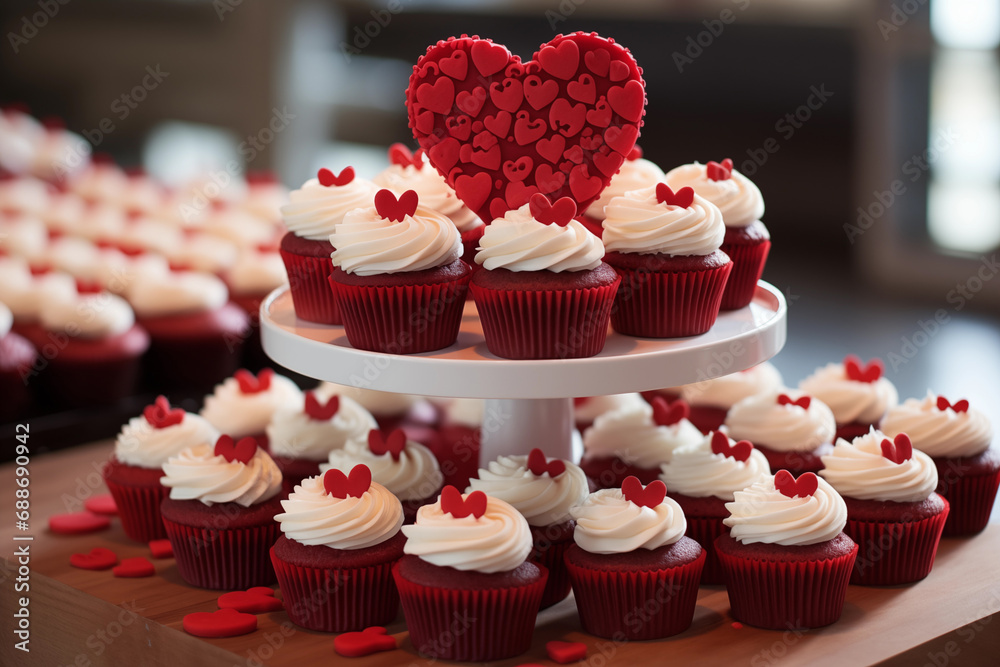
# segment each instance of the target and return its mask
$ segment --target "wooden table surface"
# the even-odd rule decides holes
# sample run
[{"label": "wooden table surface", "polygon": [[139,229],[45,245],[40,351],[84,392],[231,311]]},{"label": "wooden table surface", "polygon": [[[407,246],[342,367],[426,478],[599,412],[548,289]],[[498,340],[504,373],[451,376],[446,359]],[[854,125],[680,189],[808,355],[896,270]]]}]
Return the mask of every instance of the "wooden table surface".
[{"label": "wooden table surface", "polygon": [[[414,653],[401,616],[387,629],[399,639],[400,650],[347,661],[332,652],[332,636],[292,627],[284,611],[261,615],[257,632],[236,638],[205,640],[189,636],[180,629],[184,614],[215,610],[218,593],[190,587],[180,579],[173,559],[155,560],[156,577],[143,579],[121,579],[104,572],[75,569],[68,565],[69,554],[107,545],[122,558],[149,554],[146,546],[128,542],[116,520],[110,530],[85,536],[60,536],[47,532],[47,516],[77,509],[82,498],[106,492],[97,471],[110,452],[111,444],[104,442],[36,458],[30,463],[31,517],[28,542],[16,542],[12,511],[2,512],[7,519],[0,526],[4,567],[0,570],[1,666],[111,665],[115,667],[237,665],[246,667],[319,665],[334,661],[359,667],[434,664]],[[984,533],[972,539],[944,539],[930,577],[912,586],[879,588],[850,587],[841,621],[826,628],[805,632],[775,632],[734,625],[724,587],[701,588],[692,628],[678,636],[655,642],[616,643],[587,636],[580,627],[572,597],[540,614],[532,647],[526,654],[496,665],[554,664],[545,657],[545,642],[554,639],[585,642],[590,648],[586,664],[596,667],[607,664],[747,665],[759,667],[770,665],[996,665],[1000,654],[1000,632],[989,622],[1000,609],[1000,526],[992,523]],[[18,596],[30,595],[31,653],[15,650],[11,624]],[[16,545],[30,544],[30,593],[13,592],[19,575],[12,557]],[[0,466],[0,484],[4,508],[13,509],[14,465]]]}]

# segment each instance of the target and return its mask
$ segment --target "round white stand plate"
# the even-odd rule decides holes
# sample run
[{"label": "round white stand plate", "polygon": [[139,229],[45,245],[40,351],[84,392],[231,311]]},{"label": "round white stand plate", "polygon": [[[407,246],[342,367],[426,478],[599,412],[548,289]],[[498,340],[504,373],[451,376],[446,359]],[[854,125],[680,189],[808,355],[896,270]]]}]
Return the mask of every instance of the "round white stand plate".
[{"label": "round white stand plate", "polygon": [[762,280],[749,307],[721,313],[712,329],[701,336],[679,339],[639,339],[610,331],[602,353],[585,359],[512,360],[496,357],[487,350],[476,308],[471,301],[466,304],[458,340],[450,347],[433,352],[413,355],[392,355],[351,348],[342,327],[312,323],[296,318],[288,287],[276,289],[261,305],[260,318],[262,346],[274,361],[301,374],[335,383],[385,391],[443,397],[487,398],[486,415],[492,415],[489,428],[483,428],[482,461],[489,461],[502,454],[523,453],[538,445],[549,455],[574,460],[572,442],[572,398],[658,389],[690,383],[741,371],[773,357],[786,341],[786,303],[780,291]]}]

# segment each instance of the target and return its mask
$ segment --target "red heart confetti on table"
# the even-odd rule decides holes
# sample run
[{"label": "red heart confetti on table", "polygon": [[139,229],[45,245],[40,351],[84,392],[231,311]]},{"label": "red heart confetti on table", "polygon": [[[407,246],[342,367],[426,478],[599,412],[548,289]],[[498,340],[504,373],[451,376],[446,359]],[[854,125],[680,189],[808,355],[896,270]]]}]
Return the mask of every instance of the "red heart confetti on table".
[{"label": "red heart confetti on table", "polygon": [[405,448],[407,441],[405,432],[401,429],[396,429],[391,432],[388,437],[384,437],[381,431],[377,429],[371,429],[368,435],[368,443],[370,451],[376,455],[382,455],[389,453],[392,457],[394,461],[398,461]]},{"label": "red heart confetti on table", "polygon": [[943,396],[938,396],[936,403],[938,410],[944,411],[950,408],[956,413],[962,413],[967,412],[970,406],[968,400],[962,399],[952,404]]},{"label": "red heart confetti on table", "polygon": [[369,627],[362,631],[355,631],[343,633],[334,638],[334,651],[344,657],[360,657],[379,652],[395,650],[398,646],[396,638],[388,634],[385,627]]},{"label": "red heart confetti on table", "polygon": [[653,421],[659,426],[672,426],[687,418],[690,413],[690,406],[684,401],[679,399],[670,404],[663,396],[657,396],[652,399],[651,404],[653,412]]},{"label": "red heart confetti on table", "polygon": [[255,454],[258,448],[258,443],[256,439],[252,437],[247,437],[241,438],[237,443],[230,435],[221,435],[217,441],[214,450],[216,456],[222,456],[229,462],[238,461],[244,464],[248,464]]},{"label": "red heart confetti on table", "polygon": [[554,478],[561,474],[565,471],[565,462],[559,459],[548,460],[540,448],[533,448],[528,456],[527,463],[527,468],[534,476],[541,476],[548,473],[549,477]]},{"label": "red heart confetti on table", "polygon": [[200,637],[213,638],[233,637],[250,633],[256,630],[258,626],[258,619],[256,615],[240,612],[234,609],[218,609],[214,612],[195,612],[184,616],[182,622],[182,629],[189,634]]},{"label": "red heart confetti on table", "polygon": [[570,197],[562,197],[553,203],[544,194],[536,193],[529,198],[529,209],[533,218],[543,224],[554,224],[564,228],[577,214],[577,205]]},{"label": "red heart confetti on table", "polygon": [[444,513],[450,513],[455,518],[463,518],[471,515],[477,519],[483,516],[487,508],[487,496],[481,491],[473,491],[464,499],[456,487],[447,484],[442,490],[440,497],[441,508]]},{"label": "red heart confetti on table", "polygon": [[90,533],[106,529],[110,526],[110,519],[106,516],[99,515],[86,511],[55,515],[49,517],[49,529],[54,533],[70,535]]},{"label": "red heart confetti on table", "polygon": [[245,394],[254,394],[266,391],[270,388],[275,372],[269,368],[265,368],[256,376],[246,369],[241,369],[235,372],[234,376],[238,383],[241,392]]},{"label": "red heart confetti on table", "polygon": [[818,478],[814,473],[810,472],[804,473],[797,479],[787,470],[779,470],[775,475],[774,480],[775,488],[783,495],[790,498],[800,497],[804,498],[812,495],[818,489]]},{"label": "red heart confetti on table", "polygon": [[338,174],[334,174],[331,170],[324,168],[319,169],[317,173],[317,178],[320,184],[326,187],[338,186],[343,186],[352,182],[355,177],[355,171],[352,166],[347,166]]},{"label": "red heart confetti on table", "polygon": [[639,134],[646,101],[641,71],[627,49],[594,33],[561,34],[542,46],[527,63],[502,45],[474,36],[454,37],[431,46],[415,65],[406,94],[410,127],[429,160],[466,205],[487,223],[527,203],[534,193],[546,194],[554,201],[570,196],[581,212],[597,199],[632,149]]},{"label": "red heart confetti on table", "polygon": [[424,165],[423,155],[424,153],[423,149],[419,149],[413,153],[405,144],[399,143],[393,143],[388,150],[388,158],[391,164],[403,167],[412,166],[418,170],[422,169]]},{"label": "red heart confetti on table", "polygon": [[910,439],[904,432],[896,435],[892,442],[886,438],[881,443],[881,450],[883,457],[891,461],[896,464],[901,464],[912,458],[913,454],[912,444]]},{"label": "red heart confetti on table", "polygon": [[319,421],[326,421],[331,419],[336,415],[339,410],[340,404],[340,399],[338,395],[332,395],[325,403],[321,403],[319,399],[314,391],[307,391],[305,394],[304,411],[311,419]]},{"label": "red heart confetti on table", "polygon": [[95,514],[109,516],[116,516],[118,513],[118,509],[114,499],[110,494],[100,494],[88,498],[84,503],[84,509]]},{"label": "red heart confetti on table", "polygon": [[96,547],[88,553],[75,553],[70,556],[70,565],[77,568],[91,570],[105,570],[114,566],[118,563],[118,557],[114,552],[109,549],[101,547]]},{"label": "red heart confetti on table", "polygon": [[666,495],[666,487],[663,481],[659,480],[655,480],[645,487],[643,487],[639,479],[634,476],[629,476],[622,482],[621,490],[625,499],[641,507],[655,507],[662,503]]},{"label": "red heart confetti on table", "polygon": [[798,406],[806,410],[808,410],[811,404],[811,396],[803,396],[798,399],[794,400],[786,394],[779,394],[777,398],[777,403],[780,405],[793,405]]},{"label": "red heart confetti on table", "polygon": [[123,559],[123,561],[112,569],[113,576],[124,578],[139,578],[150,577],[155,574],[155,567],[148,559],[142,556]]},{"label": "red heart confetti on table", "polygon": [[734,459],[741,462],[747,461],[750,457],[754,447],[750,441],[744,440],[730,444],[730,440],[727,435],[719,431],[713,431],[711,437],[711,449],[713,453],[723,455]]},{"label": "red heart confetti on table", "polygon": [[689,186],[682,187],[676,193],[665,183],[657,183],[655,190],[657,201],[659,203],[683,208],[687,208],[692,205],[694,196],[694,190]]},{"label": "red heart confetti on table", "polygon": [[551,660],[559,664],[566,664],[583,660],[587,655],[587,645],[581,642],[570,642],[555,640],[546,642],[546,653]]},{"label": "red heart confetti on table", "polygon": [[709,179],[715,181],[730,180],[733,167],[733,161],[727,157],[720,163],[713,161],[709,161],[706,165],[706,174]]},{"label": "red heart confetti on table", "polygon": [[283,610],[283,602],[275,597],[275,591],[268,587],[253,587],[243,591],[236,591],[224,593],[219,597],[217,602],[220,609],[234,609],[242,613],[257,614]]},{"label": "red heart confetti on table", "polygon": [[374,201],[376,210],[381,217],[392,221],[399,222],[414,214],[418,205],[418,194],[413,190],[407,190],[398,197],[390,190],[382,189],[375,194]]},{"label": "red heart confetti on table", "polygon": [[169,539],[161,539],[157,540],[151,540],[148,544],[152,558],[159,559],[170,558],[174,556],[172,546]]},{"label": "red heart confetti on table", "polygon": [[853,355],[848,355],[843,362],[845,369],[846,377],[851,380],[861,382],[872,383],[878,380],[882,375],[884,370],[884,366],[881,360],[876,358],[869,361],[867,365],[863,365],[860,359]]},{"label": "red heart confetti on table", "polygon": [[184,410],[179,408],[172,409],[168,399],[164,396],[160,395],[155,399],[154,404],[144,408],[143,413],[144,417],[149,424],[157,429],[162,429],[182,423],[186,414]]},{"label": "red heart confetti on table", "polygon": [[368,491],[371,485],[371,470],[365,465],[359,464],[353,467],[349,475],[345,475],[342,471],[335,469],[327,470],[323,478],[324,487],[327,493],[336,498],[344,499],[350,496],[360,498]]}]

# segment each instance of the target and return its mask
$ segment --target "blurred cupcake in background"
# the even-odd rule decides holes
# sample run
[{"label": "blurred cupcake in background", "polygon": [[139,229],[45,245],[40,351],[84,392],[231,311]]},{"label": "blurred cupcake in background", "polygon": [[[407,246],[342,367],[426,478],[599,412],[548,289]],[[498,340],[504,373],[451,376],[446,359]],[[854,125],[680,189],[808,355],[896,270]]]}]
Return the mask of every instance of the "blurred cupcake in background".
[{"label": "blurred cupcake in background", "polygon": [[654,163],[643,157],[642,149],[637,145],[631,150],[619,169],[612,177],[608,185],[601,193],[600,197],[591,204],[583,214],[583,222],[591,232],[600,237],[603,235],[603,223],[606,216],[605,209],[612,199],[619,196],[623,196],[627,192],[654,186],[664,178],[664,172]]},{"label": "blurred cupcake in background", "polygon": [[12,330],[16,333],[31,338],[43,335],[40,323],[40,311],[43,305],[51,301],[63,301],[73,299],[76,295],[76,284],[72,277],[67,274],[59,272],[47,272],[35,274],[31,271],[27,262],[18,257],[0,257],[0,301],[10,309],[13,319]]},{"label": "blurred cupcake in background", "polygon": [[758,365],[742,371],[682,386],[680,392],[681,397],[690,407],[690,421],[704,433],[719,429],[724,422],[729,409],[739,401],[750,396],[779,389],[782,385],[781,375],[770,362],[764,362]]},{"label": "blurred cupcake in background", "polygon": [[872,359],[865,365],[855,355],[848,355],[842,363],[831,363],[818,369],[811,375],[800,382],[799,389],[829,406],[835,417],[837,426],[836,437],[851,441],[856,437],[867,434],[872,426],[878,428],[885,414],[898,403],[898,394],[894,385],[883,375],[884,366],[880,359]]},{"label": "blurred cupcake in background", "polygon": [[626,393],[622,394],[588,397],[579,397],[573,399],[575,427],[582,433],[591,426],[600,415],[631,406],[637,406],[644,401],[639,393]]},{"label": "blurred cupcake in background", "polygon": [[434,428],[439,424],[440,412],[436,406],[426,399],[416,395],[382,391],[328,382],[322,382],[316,389],[317,396],[324,400],[334,394],[348,397],[357,402],[375,417],[380,430],[387,432],[400,428],[406,432],[407,438],[427,445],[435,436]]},{"label": "blurred cupcake in background", "polygon": [[302,391],[289,378],[276,374],[271,368],[265,368],[255,375],[245,369],[240,369],[216,386],[211,394],[207,396],[200,414],[221,432],[238,439],[253,437],[265,451],[268,447],[267,427],[271,422],[275,413],[283,409],[294,410],[302,408]]}]

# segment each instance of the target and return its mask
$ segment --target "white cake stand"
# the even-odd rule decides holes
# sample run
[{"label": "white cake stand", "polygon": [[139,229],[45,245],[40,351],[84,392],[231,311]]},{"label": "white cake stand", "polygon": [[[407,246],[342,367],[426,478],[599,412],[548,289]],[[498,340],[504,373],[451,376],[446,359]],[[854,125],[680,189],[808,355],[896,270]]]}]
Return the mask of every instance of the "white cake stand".
[{"label": "white cake stand", "polygon": [[574,460],[572,398],[658,389],[699,381],[743,370],[773,357],[786,341],[786,303],[780,291],[762,280],[749,307],[721,314],[712,329],[702,336],[667,340],[635,338],[610,332],[603,352],[591,358],[556,360],[506,360],[488,353],[474,303],[467,302],[457,342],[447,349],[416,355],[390,355],[354,349],[348,342],[343,327],[317,324],[297,319],[287,287],[273,291],[261,305],[260,318],[262,347],[274,361],[301,374],[326,381],[384,391],[444,397],[487,398],[483,427],[481,461],[490,461],[500,455],[524,453],[538,446],[548,455]]}]

